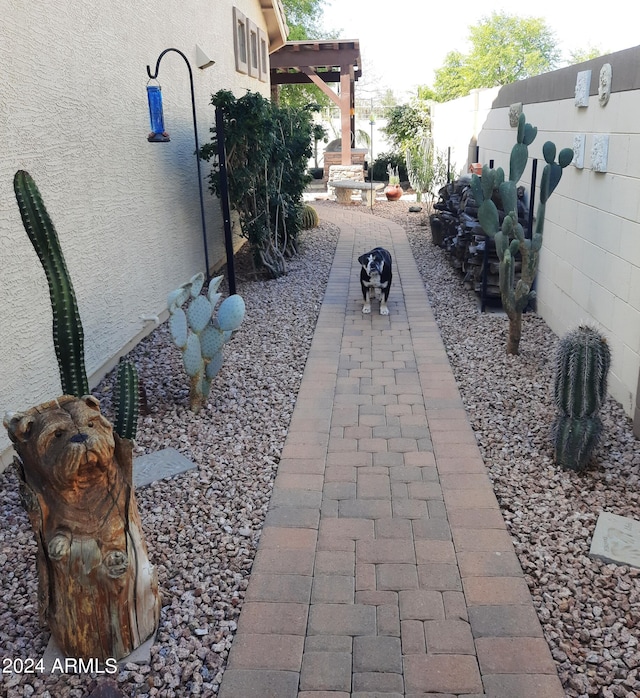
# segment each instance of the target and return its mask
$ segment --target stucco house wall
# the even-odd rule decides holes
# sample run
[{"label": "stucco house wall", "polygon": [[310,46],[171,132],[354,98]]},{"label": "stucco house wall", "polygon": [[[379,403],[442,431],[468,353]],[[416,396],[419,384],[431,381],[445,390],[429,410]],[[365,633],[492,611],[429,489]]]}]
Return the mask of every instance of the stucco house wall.
[{"label": "stucco house wall", "polygon": [[[571,165],[565,170],[561,182],[547,204],[544,239],[537,282],[537,310],[556,334],[561,335],[584,321],[599,327],[609,339],[613,358],[609,384],[610,392],[635,422],[636,434],[640,436],[640,419],[638,387],[640,368],[640,127],[637,116],[640,110],[640,46],[487,92],[493,99],[490,109],[480,114],[482,122],[477,132],[480,162],[487,163],[492,159],[508,173],[510,151],[516,140],[516,131],[509,123],[509,106],[521,102],[528,122],[539,128],[537,138],[529,149],[530,157],[539,159],[538,184],[543,165],[542,146],[547,139],[553,141],[558,148],[573,147],[576,136],[585,137],[584,162],[582,167]],[[462,153],[475,133],[472,110],[467,109],[470,97],[434,107],[434,131],[437,148],[452,146]],[[608,104],[601,106],[598,94],[600,71],[606,63],[612,68],[612,90]],[[604,171],[598,171],[592,152],[596,139],[608,135],[608,158]],[[576,106],[576,88],[579,73],[591,70],[586,106]],[[455,131],[440,127],[454,112],[459,116]],[[531,163],[521,181],[530,190]],[[467,171],[468,159],[460,170]],[[455,111],[458,101],[462,110]]]},{"label": "stucco house wall", "polygon": [[[0,161],[0,356],[0,412],[24,409],[59,395],[61,391],[52,337],[50,300],[44,272],[22,225],[13,190],[14,172],[24,168],[34,177],[58,233],[78,301],[85,337],[86,366],[92,388],[134,343],[154,328],[153,317],[164,317],[167,293],[205,268],[188,70],[182,58],[172,51],[162,58],[158,79],[163,89],[165,124],[171,143],[149,143],[146,138],[150,128],[146,95],[147,65],[153,70],[159,54],[168,47],[180,49],[192,66],[200,145],[208,141],[215,116],[210,96],[221,88],[240,96],[248,89],[270,97],[268,74],[256,77],[236,71],[234,48],[234,5],[270,42],[272,51],[285,41],[279,0],[244,0],[208,2],[168,0],[162,3],[88,0],[76,4],[57,0],[4,3],[0,21],[2,80],[0,95],[0,131],[3,140]],[[208,163],[202,163],[210,265],[224,260],[222,220],[217,199],[207,190]],[[201,70],[196,65],[196,45],[216,63]],[[11,457],[4,428],[0,432],[1,464]]]}]

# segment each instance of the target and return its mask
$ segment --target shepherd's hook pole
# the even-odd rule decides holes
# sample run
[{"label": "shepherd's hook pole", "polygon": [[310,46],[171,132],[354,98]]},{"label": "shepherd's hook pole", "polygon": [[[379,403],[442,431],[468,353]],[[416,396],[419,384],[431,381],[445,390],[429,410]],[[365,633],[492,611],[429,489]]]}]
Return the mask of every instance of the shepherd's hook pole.
[{"label": "shepherd's hook pole", "polygon": [[200,205],[202,233],[203,239],[206,270],[206,279],[208,284],[210,280],[210,272],[205,218],[203,192],[199,148],[195,100],[193,78],[192,70],[189,61],[183,52],[175,48],[168,48],[160,53],[156,63],[155,71],[152,75],[149,64],[147,67],[147,73],[150,79],[157,79],[160,63],[165,54],[169,52],[174,52],[180,55],[184,60],[187,66],[189,76],[191,100],[195,145]]}]

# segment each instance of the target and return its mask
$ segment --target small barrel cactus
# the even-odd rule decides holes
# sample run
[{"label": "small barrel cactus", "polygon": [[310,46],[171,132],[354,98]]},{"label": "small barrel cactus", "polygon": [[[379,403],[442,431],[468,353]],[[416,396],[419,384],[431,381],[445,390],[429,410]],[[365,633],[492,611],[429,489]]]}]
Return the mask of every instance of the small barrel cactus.
[{"label": "small barrel cactus", "polygon": [[319,224],[319,217],[317,211],[311,206],[305,203],[302,208],[301,215],[301,225],[302,229],[309,229],[317,227]]},{"label": "small barrel cactus", "polygon": [[245,305],[241,296],[235,294],[225,299],[220,306],[217,318],[212,317],[215,307],[221,297],[218,288],[223,277],[219,276],[210,281],[206,297],[201,292],[204,282],[204,275],[200,273],[168,295],[168,306],[170,314],[169,327],[175,343],[182,352],[185,369],[190,379],[190,408],[197,413],[204,404],[209,393],[212,380],[221,368],[223,360],[223,345],[230,340],[232,332],[240,326],[245,314]]},{"label": "small barrel cactus", "polygon": [[559,413],[554,420],[553,429],[556,462],[566,469],[583,471],[587,466],[591,456],[599,441],[602,431],[602,423],[598,414],[607,394],[607,382],[611,359],[610,350],[606,339],[596,330],[587,326],[581,326],[562,338],[558,346],[554,387],[555,403]]}]

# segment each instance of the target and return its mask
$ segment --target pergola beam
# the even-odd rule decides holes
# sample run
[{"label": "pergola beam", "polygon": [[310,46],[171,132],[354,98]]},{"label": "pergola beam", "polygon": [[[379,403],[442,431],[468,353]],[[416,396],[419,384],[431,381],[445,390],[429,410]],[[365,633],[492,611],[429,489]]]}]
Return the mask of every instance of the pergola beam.
[{"label": "pergola beam", "polygon": [[[271,84],[307,84],[315,81],[302,72],[295,72],[271,71]],[[340,70],[333,68],[329,70],[315,70],[316,74],[319,79],[326,83],[340,82],[341,76]],[[354,80],[357,81],[361,75],[360,70],[354,70]]]},{"label": "pergola beam", "polygon": [[[283,84],[298,84],[313,83],[340,108],[341,118],[341,160],[343,165],[351,165],[351,147],[355,140],[355,82],[361,75],[361,61],[358,41],[344,40],[287,42],[283,47],[270,55],[270,74],[272,86]],[[339,82],[340,88],[339,95],[327,86],[327,82]],[[324,69],[318,73],[318,68]]]},{"label": "pergola beam", "polygon": [[[341,50],[337,50],[332,48],[327,50],[314,50],[310,48],[287,50],[290,45],[295,42],[288,42],[285,46],[270,55],[270,65],[272,69],[277,68],[285,68],[292,67],[292,63],[297,66],[304,65],[308,67],[324,67],[339,66],[345,63],[360,65],[360,53],[359,48],[348,48]],[[352,44],[355,42],[348,42]]]},{"label": "pergola beam", "polygon": [[317,85],[320,90],[339,107],[342,105],[338,95],[331,89],[327,85],[311,67],[300,67],[300,71],[306,75],[313,83]]}]

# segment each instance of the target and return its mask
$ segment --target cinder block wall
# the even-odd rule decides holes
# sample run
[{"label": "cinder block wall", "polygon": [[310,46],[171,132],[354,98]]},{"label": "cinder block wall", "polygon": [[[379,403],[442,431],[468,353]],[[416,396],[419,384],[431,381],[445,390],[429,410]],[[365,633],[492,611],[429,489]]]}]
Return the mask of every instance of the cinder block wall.
[{"label": "cinder block wall", "polygon": [[[578,135],[585,141],[583,167],[569,166],[547,206],[544,240],[537,283],[538,311],[556,334],[561,335],[584,321],[599,327],[609,339],[613,357],[609,391],[635,421],[636,434],[640,436],[639,398],[640,350],[640,122],[637,116],[640,110],[640,46],[550,73],[433,107],[435,146],[444,149],[450,146],[457,157],[466,156],[465,162],[456,162],[458,172],[465,172],[475,156],[475,145],[479,146],[479,161],[485,163],[492,159],[507,171],[511,148],[516,141],[516,132],[509,122],[509,106],[521,103],[528,122],[538,127],[538,136],[529,149],[530,157],[539,159],[538,184],[543,165],[542,146],[549,139],[559,148],[573,147]],[[608,104],[601,106],[598,90],[601,68],[608,63],[612,70],[612,89]],[[608,136],[608,157],[604,171],[596,171],[596,161],[591,153],[599,136]],[[589,71],[587,106],[576,106],[577,74]],[[521,182],[529,189],[531,185],[531,162]]]}]

